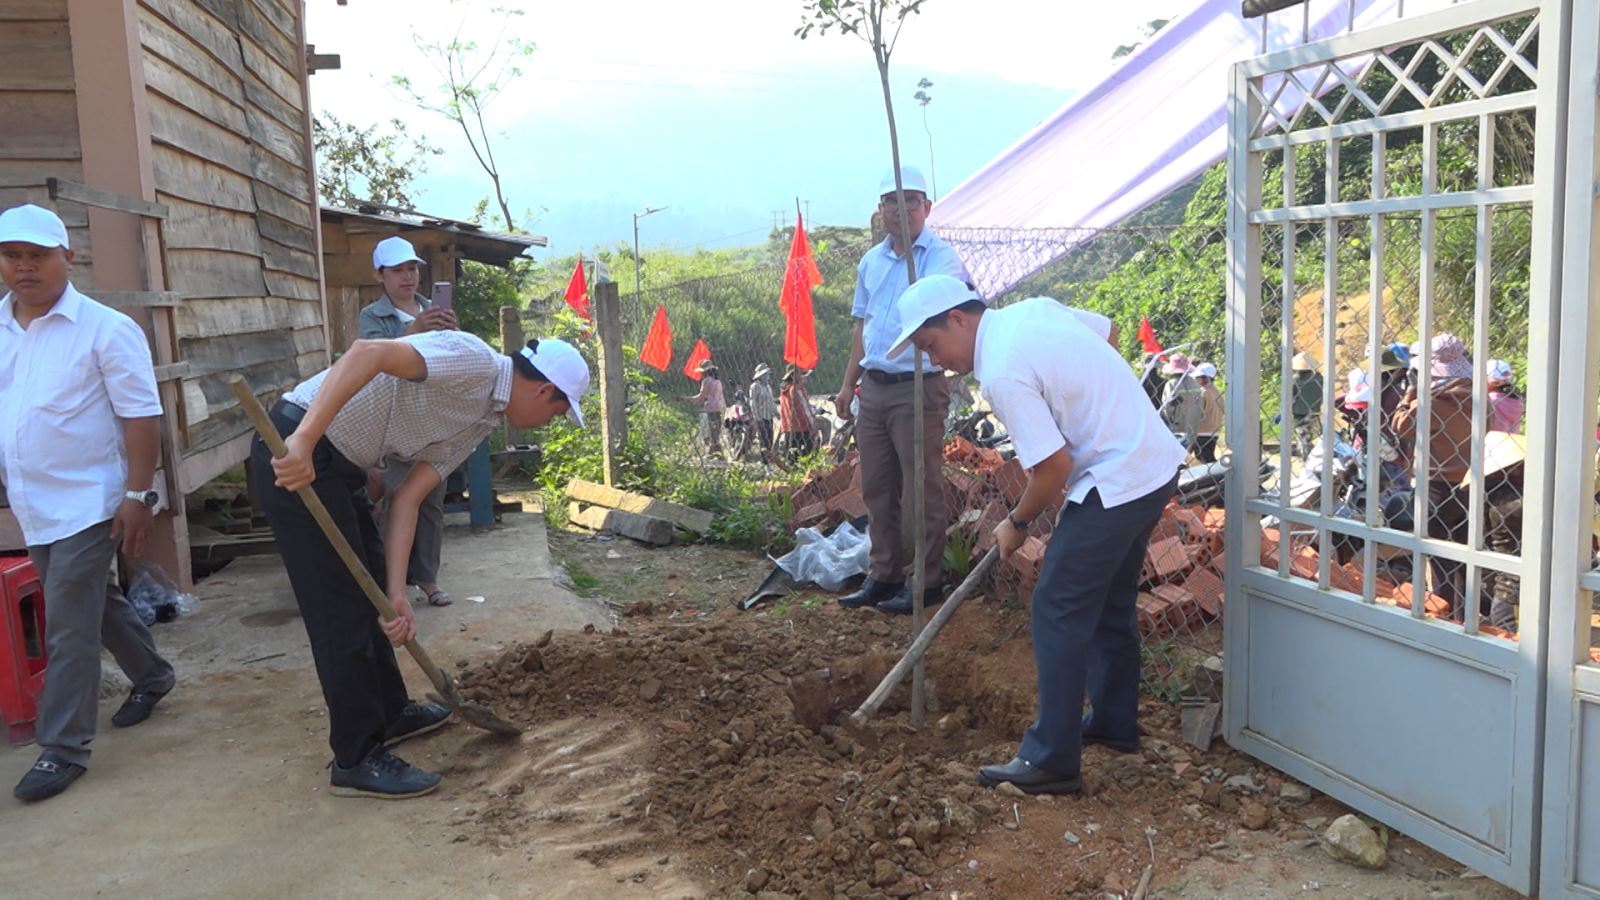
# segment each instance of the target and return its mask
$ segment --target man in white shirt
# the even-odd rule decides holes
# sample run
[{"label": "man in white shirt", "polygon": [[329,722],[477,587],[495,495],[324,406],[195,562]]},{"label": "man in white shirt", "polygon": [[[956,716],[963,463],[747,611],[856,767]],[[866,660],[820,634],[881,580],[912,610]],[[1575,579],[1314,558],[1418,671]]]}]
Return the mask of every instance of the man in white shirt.
[{"label": "man in white shirt", "polygon": [[[889,349],[901,326],[896,301],[908,287],[900,203],[892,170],[879,183],[879,209],[889,236],[866,252],[858,268],[852,316],[857,320],[843,384],[835,400],[836,413],[845,420],[855,415],[851,407],[859,383],[859,417],[854,430],[860,455],[862,495],[869,512],[870,558],[868,576],[860,590],[840,598],[839,604],[852,608],[872,606],[885,613],[910,615],[913,611],[905,536],[913,533],[902,525],[921,528],[925,538],[925,606],[939,602],[942,562],[949,516],[944,501],[942,467],[943,436],[950,389],[943,374],[924,359],[923,397],[914,397],[913,352]],[[965,267],[952,248],[925,226],[932,208],[922,173],[909,165],[901,168],[905,216],[904,231],[912,236],[912,254],[918,278],[937,273],[967,278]],[[922,403],[925,412],[923,435],[925,514],[922,523],[904,523],[910,515],[914,470],[915,404]]]},{"label": "man in white shirt", "polygon": [[68,280],[73,256],[65,227],[55,212],[25,204],[0,213],[0,278],[10,290],[0,301],[0,447],[6,492],[45,592],[47,668],[35,728],[41,756],[13,790],[19,801],[34,802],[59,794],[86,771],[96,724],[103,643],[133,683],[132,693],[111,720],[119,728],[142,722],[176,682],[173,667],[157,653],[149,631],[122,593],[111,566],[119,545],[129,557],[141,556],[158,497],[152,486],[159,449],[160,406],[149,347],[142,329],[128,317],[79,293]]},{"label": "man in white shirt", "polygon": [[[445,329],[389,340],[360,340],[332,367],[294,388],[271,410],[271,419],[287,443],[288,455],[274,460],[259,436],[252,444],[252,469],[258,493],[293,587],[329,712],[329,741],[334,753],[329,790],[333,795],[401,799],[430,793],[442,780],[388,752],[391,746],[443,726],[451,713],[437,704],[410,701],[390,643],[402,645],[416,636],[415,616],[407,594],[407,571],[421,503],[502,420],[517,428],[540,427],[564,412],[581,428],[579,404],[590,383],[589,369],[575,348],[557,339],[534,340],[513,356],[498,354],[472,334]],[[386,591],[397,618],[381,624],[365,594],[293,490],[310,484],[355,552]],[[368,470],[389,457],[414,463],[392,494],[381,539],[366,490]]]},{"label": "man in white shirt", "polygon": [[[1139,635],[1134,604],[1148,538],[1173,490],[1185,452],[1155,413],[1124,360],[1071,310],[1047,298],[1028,299],[999,310],[987,310],[969,285],[945,276],[931,276],[912,286],[898,301],[902,328],[897,346],[913,345],[949,371],[974,373],[986,399],[1011,436],[1017,459],[1029,473],[1021,499],[995,532],[1003,559],[1021,546],[1030,521],[1065,491],[1066,502],[1051,537],[1032,598],[1032,629],[1038,677],[1039,713],[1012,761],[980,769],[979,782],[991,788],[1008,781],[1028,793],[1074,793],[1081,790],[1080,766],[1083,743],[1100,743],[1127,753],[1138,749]],[[1086,691],[1093,711],[1081,716]]]}]

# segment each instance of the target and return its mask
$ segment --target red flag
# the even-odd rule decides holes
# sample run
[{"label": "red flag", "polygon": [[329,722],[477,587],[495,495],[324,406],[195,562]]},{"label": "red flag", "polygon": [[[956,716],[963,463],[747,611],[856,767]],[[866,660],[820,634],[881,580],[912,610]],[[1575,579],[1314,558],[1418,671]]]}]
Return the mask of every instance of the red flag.
[{"label": "red flag", "polygon": [[703,374],[699,369],[700,363],[709,361],[713,358],[708,347],[702,339],[697,339],[687,360],[683,371],[686,376],[697,382],[702,379]]},{"label": "red flag", "polygon": [[1151,354],[1157,354],[1162,352],[1163,348],[1156,338],[1151,325],[1147,316],[1142,316],[1137,336],[1142,343],[1144,351]]},{"label": "red flag", "polygon": [[664,307],[659,305],[654,320],[640,354],[640,359],[645,363],[663,372],[667,371],[672,358],[671,333]]},{"label": "red flag", "polygon": [[580,253],[565,293],[564,298],[567,304],[582,318],[587,322],[592,324],[588,295],[582,257]]},{"label": "red flag", "polygon": [[823,283],[822,276],[814,261],[801,219],[798,214],[780,300],[780,308],[784,315],[786,324],[784,360],[802,369],[813,369],[820,358],[816,335],[811,290]]}]

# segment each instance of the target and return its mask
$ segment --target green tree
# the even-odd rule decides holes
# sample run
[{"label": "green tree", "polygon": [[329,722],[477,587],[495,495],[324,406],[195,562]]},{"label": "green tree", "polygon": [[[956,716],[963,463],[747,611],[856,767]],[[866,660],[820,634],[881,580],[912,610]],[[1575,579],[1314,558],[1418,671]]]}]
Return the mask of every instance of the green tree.
[{"label": "green tree", "polygon": [[313,141],[317,158],[318,191],[323,202],[352,209],[364,200],[405,209],[414,206],[416,178],[425,171],[428,157],[439,155],[442,151],[428,143],[425,138],[410,136],[403,120],[391,119],[386,130],[381,123],[363,127],[342,120],[330,112],[321,112],[313,119]]},{"label": "green tree", "polygon": [[[486,46],[462,36],[466,22],[485,19],[485,15],[464,14],[451,38],[441,41],[413,32],[413,40],[423,59],[433,67],[440,81],[432,87],[420,87],[408,75],[395,76],[391,81],[420,109],[442,116],[459,128],[477,162],[489,179],[504,229],[515,232],[521,228],[511,209],[494,147],[497,136],[489,123],[488,109],[522,73],[521,62],[535,51],[535,44],[509,33],[510,26],[524,14],[522,10],[495,6],[486,13],[499,19],[500,29]],[[471,0],[450,0],[456,4]]]}]

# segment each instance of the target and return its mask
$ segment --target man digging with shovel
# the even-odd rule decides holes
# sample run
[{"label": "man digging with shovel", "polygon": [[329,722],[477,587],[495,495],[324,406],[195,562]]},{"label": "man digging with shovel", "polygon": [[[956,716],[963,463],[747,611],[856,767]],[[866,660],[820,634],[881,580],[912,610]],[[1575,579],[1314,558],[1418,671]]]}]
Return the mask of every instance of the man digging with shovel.
[{"label": "man digging with shovel", "polygon": [[[430,793],[442,776],[418,769],[388,751],[390,746],[441,727],[452,714],[445,706],[410,701],[390,643],[405,644],[415,638],[416,624],[407,594],[406,571],[421,501],[503,420],[518,428],[540,427],[564,412],[581,428],[579,402],[589,388],[590,371],[576,349],[559,339],[534,340],[513,356],[499,355],[476,337],[459,331],[437,331],[391,340],[359,340],[335,365],[292,390],[271,410],[271,423],[283,437],[288,452],[275,459],[259,435],[253,442],[251,458],[256,487],[296,595],[329,711],[330,743],[334,752],[330,792],[336,795],[402,799]],[[338,529],[386,591],[396,617],[381,624],[358,581],[295,491],[310,485]],[[417,463],[391,496],[385,535],[380,539],[365,488],[367,471],[389,456]]]},{"label": "man digging with shovel", "polygon": [[[1148,539],[1173,489],[1187,450],[1171,435],[1119,354],[1064,306],[1048,298],[1034,298],[989,311],[968,284],[947,275],[930,275],[915,282],[897,302],[902,329],[892,354],[909,344],[929,354],[935,367],[976,375],[986,400],[1008,431],[1029,479],[1017,505],[995,530],[1002,560],[1020,548],[1031,520],[1064,492],[1066,502],[1047,548],[1030,605],[1038,681],[1038,716],[1011,762],[980,768],[978,782],[991,788],[1008,781],[1029,794],[1079,793],[1082,744],[1099,743],[1125,753],[1138,750],[1139,635],[1134,603]],[[1093,712],[1083,714],[1086,692]]]}]

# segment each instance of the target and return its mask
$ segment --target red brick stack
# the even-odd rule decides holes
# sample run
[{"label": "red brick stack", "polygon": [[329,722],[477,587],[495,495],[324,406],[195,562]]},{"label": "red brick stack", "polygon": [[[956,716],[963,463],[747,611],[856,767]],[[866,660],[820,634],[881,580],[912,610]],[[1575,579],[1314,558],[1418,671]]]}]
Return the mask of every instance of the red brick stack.
[{"label": "red brick stack", "polygon": [[[1222,511],[1168,506],[1153,536],[1141,580],[1140,619],[1147,634],[1180,633],[1221,617],[1223,602],[1222,571]],[[1026,483],[1026,473],[1016,459],[1004,459],[999,452],[956,438],[944,450],[943,494],[952,516],[951,534],[962,533],[974,541],[973,562],[994,545],[993,531],[1019,499]],[[866,512],[860,493],[859,463],[853,453],[840,466],[814,474],[790,496],[795,509],[792,527],[828,527]],[[1056,503],[1033,521],[1022,549],[994,573],[998,585],[1023,597],[1031,597],[1060,506]]]}]

